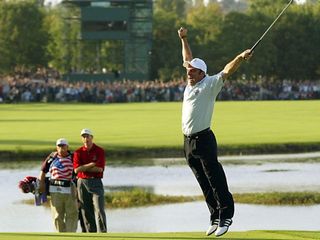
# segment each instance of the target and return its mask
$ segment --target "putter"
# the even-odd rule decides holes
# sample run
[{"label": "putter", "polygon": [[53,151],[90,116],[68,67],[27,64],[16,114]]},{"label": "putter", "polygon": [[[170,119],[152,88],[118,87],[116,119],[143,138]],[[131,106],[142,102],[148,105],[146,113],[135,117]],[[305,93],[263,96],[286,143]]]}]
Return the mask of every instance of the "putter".
[{"label": "putter", "polygon": [[254,50],[258,45],[267,33],[272,27],[280,17],[291,4],[292,4],[293,0],[290,0],[288,4],[286,6],[277,17],[268,28],[262,35],[255,44],[251,47],[250,52],[251,54]]}]

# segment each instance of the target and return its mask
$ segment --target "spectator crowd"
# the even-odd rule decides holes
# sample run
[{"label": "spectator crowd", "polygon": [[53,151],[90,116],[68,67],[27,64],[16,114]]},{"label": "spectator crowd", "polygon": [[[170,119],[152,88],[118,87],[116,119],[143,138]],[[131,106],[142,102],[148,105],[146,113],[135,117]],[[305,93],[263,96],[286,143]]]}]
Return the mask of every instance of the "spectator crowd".
[{"label": "spectator crowd", "polygon": [[[90,82],[80,81],[74,81],[70,82],[61,80],[58,73],[45,71],[34,74],[27,73],[19,73],[9,76],[0,76],[0,103],[35,102],[77,102],[100,103],[139,102],[172,101],[181,101],[183,97],[183,93],[186,83],[185,79],[177,79],[166,82],[157,80],[153,81],[135,81],[131,80],[105,81],[94,81]],[[248,80],[244,78],[236,80],[232,79],[227,81],[218,98],[220,100],[287,100],[310,99],[320,99],[320,81],[315,81],[303,80],[299,81],[283,80],[273,80],[261,78],[254,80]]]}]

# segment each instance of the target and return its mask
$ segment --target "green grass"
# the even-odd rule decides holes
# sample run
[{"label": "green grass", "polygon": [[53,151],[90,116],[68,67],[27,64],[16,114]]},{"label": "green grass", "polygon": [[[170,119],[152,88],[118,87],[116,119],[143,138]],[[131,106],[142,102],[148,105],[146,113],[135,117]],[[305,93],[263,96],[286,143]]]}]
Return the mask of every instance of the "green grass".
[{"label": "green grass", "polygon": [[199,200],[203,200],[203,196],[176,196],[162,195],[151,193],[143,189],[139,188],[135,188],[129,191],[118,191],[106,193],[105,197],[106,201],[107,208],[125,208],[134,207],[149,206],[162,204],[187,202]]},{"label": "green grass", "polygon": [[[79,134],[80,130],[85,127],[93,129],[95,136],[95,141],[109,150],[126,150],[134,148],[144,149],[157,148],[155,149],[167,148],[180,149],[182,145],[181,122],[181,103],[134,103],[130,104],[113,104],[105,105],[83,104],[0,104],[0,132],[2,136],[0,140],[0,151],[22,152],[27,151],[40,151],[53,149],[57,138],[64,137],[68,139],[73,150],[81,144]],[[220,146],[284,144],[316,144],[320,142],[319,124],[320,120],[320,101],[261,101],[257,102],[216,102],[213,125]]]},{"label": "green grass", "polygon": [[[106,205],[108,209],[137,207],[150,206],[165,204],[188,202],[197,201],[204,201],[203,196],[178,196],[162,195],[151,193],[144,189],[137,187],[129,190],[115,191],[106,192],[105,197]],[[320,192],[266,192],[264,193],[234,193],[233,196],[236,203],[256,204],[271,205],[311,205],[320,204]],[[34,199],[33,198],[26,200],[21,201],[27,204],[34,204]],[[49,207],[48,202],[43,206]],[[50,202],[50,195],[48,198]]]},{"label": "green grass", "polygon": [[[196,232],[189,232],[185,233],[181,232],[182,233],[108,233],[102,234],[98,233],[92,234],[75,233],[77,234],[69,233],[0,233],[0,240],[38,240],[42,239],[51,240],[49,239],[58,240],[76,239],[87,240],[98,240],[102,239],[119,240],[145,240],[149,239],[156,240],[181,240],[204,239],[213,239],[216,237],[206,237],[204,233]],[[320,232],[316,231],[248,231],[244,232],[229,232],[223,236],[218,239],[250,240],[311,240],[320,239]]]},{"label": "green grass", "polygon": [[309,205],[320,204],[320,192],[267,192],[265,193],[239,193],[233,194],[236,203],[242,203],[255,204],[272,205]]},{"label": "green grass", "polygon": [[[121,208],[136,207],[154,205],[174,203],[188,202],[195,201],[204,200],[203,196],[174,196],[162,195],[151,193],[143,189],[135,188],[129,191],[119,191],[111,192],[107,193],[105,197],[106,201],[107,208]],[[236,203],[256,204],[271,205],[305,205],[303,206],[310,205],[320,204],[320,192],[266,192],[264,193],[237,193],[233,194]]]}]

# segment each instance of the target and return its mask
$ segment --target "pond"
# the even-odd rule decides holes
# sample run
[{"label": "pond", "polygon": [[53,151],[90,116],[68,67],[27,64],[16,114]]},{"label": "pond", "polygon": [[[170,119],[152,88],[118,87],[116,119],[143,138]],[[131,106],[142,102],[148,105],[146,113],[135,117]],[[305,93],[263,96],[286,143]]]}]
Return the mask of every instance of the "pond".
[{"label": "pond", "polygon": [[[282,163],[264,161],[266,163],[252,164],[225,164],[224,166],[231,192],[300,191],[319,191],[320,165],[319,161],[311,162],[292,162]],[[209,216],[207,208],[204,202],[196,202],[164,205],[138,208],[107,210],[108,228],[110,232],[157,232],[180,231],[206,231]],[[165,164],[150,166],[108,166],[103,181],[107,189],[122,187],[144,187],[155,193],[173,195],[200,195],[201,191],[189,167],[180,163],[178,164]],[[37,176],[39,172],[39,167],[18,169],[4,169],[0,170],[1,181],[0,186],[2,190],[0,194],[0,232],[54,232],[51,220],[50,209],[23,204],[20,200],[33,198],[31,194],[22,194],[17,187],[17,182],[28,175]],[[236,204],[236,211],[231,231],[239,231],[265,229],[319,230],[320,205],[308,206],[270,206],[243,204]],[[297,221],[302,218],[306,221]]]}]

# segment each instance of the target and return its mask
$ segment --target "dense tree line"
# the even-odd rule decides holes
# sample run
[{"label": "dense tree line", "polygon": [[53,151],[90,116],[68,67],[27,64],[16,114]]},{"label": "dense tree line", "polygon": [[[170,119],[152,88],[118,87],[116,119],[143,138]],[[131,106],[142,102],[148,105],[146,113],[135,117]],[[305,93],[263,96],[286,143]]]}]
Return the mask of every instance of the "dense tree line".
[{"label": "dense tree line", "polygon": [[50,58],[46,49],[49,42],[49,35],[43,24],[45,19],[45,14],[35,3],[35,1],[13,1],[9,2],[2,0],[0,0],[0,68],[1,72],[11,71],[11,70],[16,69],[20,70],[27,69],[34,66],[47,64]]},{"label": "dense tree line", "polygon": [[[210,73],[217,72],[236,54],[252,46],[289,1],[287,0],[225,0],[221,1],[209,0],[205,5],[202,0],[156,0],[154,2],[152,63],[151,79],[157,79],[168,80],[182,76],[185,72],[182,66],[180,41],[177,36],[177,29],[183,25],[189,29],[189,39],[194,55],[206,60]],[[69,17],[79,14],[77,8],[66,8],[60,5],[53,8],[42,7],[37,0],[14,0],[8,1],[0,0],[0,73],[6,73],[19,70],[36,68],[40,66],[55,68],[62,72],[77,70],[87,71],[92,66],[97,66],[99,62],[91,61],[96,58],[97,43],[78,41],[80,28],[78,21]],[[257,48],[254,56],[248,64],[244,64],[235,76],[239,78],[247,78],[254,79],[262,76],[270,79],[311,80],[319,80],[320,72],[320,3],[316,0],[308,0],[303,4],[293,4],[280,19]],[[122,69],[123,47],[122,41],[106,41],[99,43],[100,59],[99,64],[110,69]]]}]

